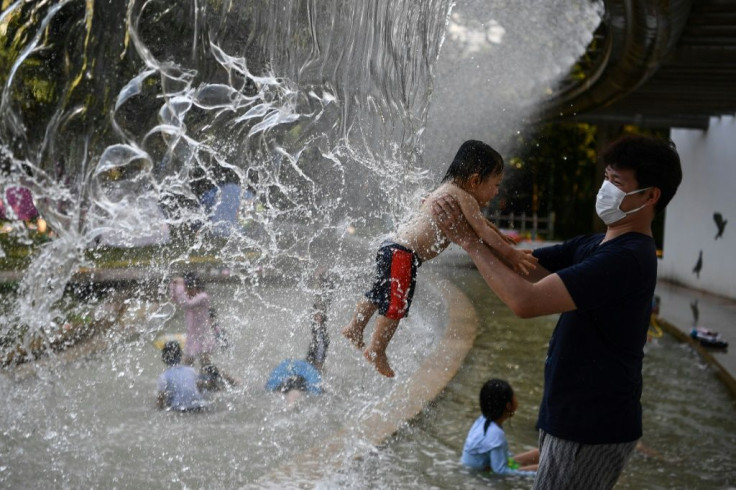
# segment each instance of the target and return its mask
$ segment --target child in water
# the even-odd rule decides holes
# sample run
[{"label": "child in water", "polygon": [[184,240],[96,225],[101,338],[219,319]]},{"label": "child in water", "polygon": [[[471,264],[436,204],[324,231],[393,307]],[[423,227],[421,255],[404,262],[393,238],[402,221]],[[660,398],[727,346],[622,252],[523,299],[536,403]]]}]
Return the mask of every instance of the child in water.
[{"label": "child in water", "polygon": [[266,390],[284,394],[289,405],[293,406],[297,403],[302,393],[319,394],[325,393],[322,384],[322,375],[330,340],[326,324],[332,286],[332,282],[325,271],[318,270],[316,276],[320,290],[314,299],[311,332],[311,339],[305,359],[285,359],[272,370],[265,386]]},{"label": "child in water", "polygon": [[205,408],[207,404],[198,387],[198,377],[196,371],[190,366],[180,364],[182,356],[181,347],[177,341],[168,341],[162,349],[162,360],[168,368],[158,377],[157,388],[157,408],[179,411],[196,411]]},{"label": "child in water", "polygon": [[468,140],[461,145],[440,186],[431,193],[421,206],[418,213],[404,226],[399,229],[394,238],[381,244],[376,259],[376,274],[372,288],[357,305],[352,320],[341,332],[359,349],[364,349],[363,333],[368,321],[378,309],[379,314],[371,340],[362,354],[383,375],[389,377],[395,376],[386,356],[386,349],[401,319],[408,314],[415,286],[417,268],[424,262],[433,258],[446,249],[450,242],[439,229],[433,217],[430,204],[435,196],[448,195],[453,196],[459,204],[466,219],[485,244],[517,271],[526,274],[536,267],[536,260],[529,251],[518,250],[512,246],[513,240],[506,236],[483,215],[482,209],[496,196],[503,174],[504,163],[501,155],[488,145],[480,141]]},{"label": "child in water", "polygon": [[184,364],[194,364],[195,360],[199,360],[201,366],[210,365],[210,355],[214,351],[216,344],[215,334],[210,324],[210,298],[204,289],[204,284],[198,275],[192,272],[188,272],[182,277],[175,277],[170,285],[170,293],[173,301],[184,309],[187,329],[187,338],[184,347]]},{"label": "child in water", "polygon": [[491,379],[484,384],[481,390],[479,399],[482,415],[475,421],[468,434],[465,442],[461,459],[461,463],[470,468],[478,470],[489,470],[497,474],[535,476],[539,460],[539,450],[535,449],[513,456],[509,452],[507,441],[502,426],[504,422],[513,416],[518,406],[517,400],[510,385],[506,381],[498,379]]}]

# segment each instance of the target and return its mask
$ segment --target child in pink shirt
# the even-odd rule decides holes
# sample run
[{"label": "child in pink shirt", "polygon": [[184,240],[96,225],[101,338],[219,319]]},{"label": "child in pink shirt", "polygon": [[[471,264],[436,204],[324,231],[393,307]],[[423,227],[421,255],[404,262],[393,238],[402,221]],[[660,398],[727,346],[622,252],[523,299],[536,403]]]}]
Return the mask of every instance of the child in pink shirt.
[{"label": "child in pink shirt", "polygon": [[185,309],[185,315],[187,330],[187,336],[184,348],[184,364],[193,364],[197,358],[202,366],[210,365],[210,356],[216,345],[216,340],[210,322],[210,297],[205,291],[201,280],[195,273],[187,273],[182,277],[175,277],[170,286],[171,297],[174,302]]}]

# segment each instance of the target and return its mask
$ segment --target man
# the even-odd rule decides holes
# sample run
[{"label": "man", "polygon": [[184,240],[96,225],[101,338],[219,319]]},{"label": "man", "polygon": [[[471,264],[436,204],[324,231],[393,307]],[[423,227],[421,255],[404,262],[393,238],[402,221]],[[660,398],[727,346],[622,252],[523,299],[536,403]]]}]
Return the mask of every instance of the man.
[{"label": "man", "polygon": [[642,433],[641,403],[643,347],[646,341],[650,310],[657,277],[657,260],[651,225],[656,214],[664,209],[674,195],[682,179],[679,156],[671,143],[640,136],[626,136],[611,144],[602,155],[606,178],[597,196],[596,211],[607,226],[606,233],[576,237],[559,245],[534,250],[540,266],[526,278],[515,273],[481,242],[465,221],[456,203],[447,196],[434,200],[433,211],[439,225],[449,238],[465,249],[490,287],[520,318],[562,313],[549,344],[545,368],[545,384],[538,422],[541,458],[534,489],[612,488]]}]

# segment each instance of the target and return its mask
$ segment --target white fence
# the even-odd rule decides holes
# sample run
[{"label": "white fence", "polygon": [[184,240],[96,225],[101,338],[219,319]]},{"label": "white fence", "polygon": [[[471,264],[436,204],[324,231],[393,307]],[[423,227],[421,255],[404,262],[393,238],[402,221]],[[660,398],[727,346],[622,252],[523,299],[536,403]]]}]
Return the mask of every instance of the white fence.
[{"label": "white fence", "polygon": [[535,213],[528,215],[526,213],[516,214],[512,213],[505,215],[496,212],[488,216],[490,220],[500,228],[509,229],[518,232],[523,239],[529,239],[534,240],[541,238],[548,240],[552,239],[554,235],[555,213],[551,212],[545,217],[540,217]]}]

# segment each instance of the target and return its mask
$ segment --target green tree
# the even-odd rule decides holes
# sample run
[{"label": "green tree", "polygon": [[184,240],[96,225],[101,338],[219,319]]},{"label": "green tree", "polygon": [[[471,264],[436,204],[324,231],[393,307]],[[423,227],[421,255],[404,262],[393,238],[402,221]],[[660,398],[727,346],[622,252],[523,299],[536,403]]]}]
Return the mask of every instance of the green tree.
[{"label": "green tree", "polygon": [[[565,239],[580,234],[602,231],[605,227],[595,214],[595,198],[603,177],[603,169],[598,163],[598,154],[609,142],[626,133],[642,134],[662,138],[669,137],[669,129],[651,129],[628,125],[600,126],[584,123],[559,121],[541,125],[528,134],[521,135],[517,138],[515,155],[510,159],[499,205],[502,213],[537,213],[541,218],[554,211],[556,218],[554,239]],[[655,219],[653,230],[657,247],[662,248],[663,226],[664,220],[662,214]]]}]

